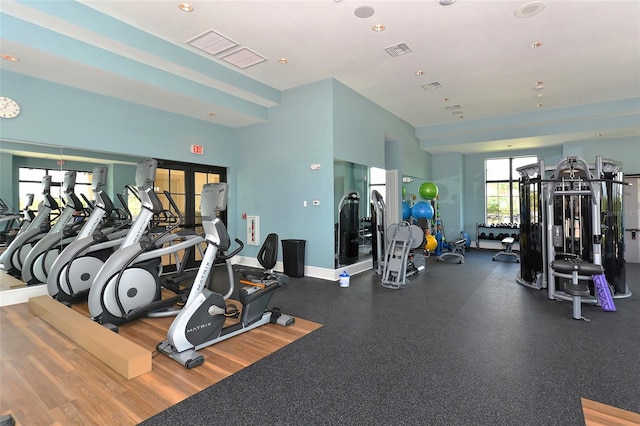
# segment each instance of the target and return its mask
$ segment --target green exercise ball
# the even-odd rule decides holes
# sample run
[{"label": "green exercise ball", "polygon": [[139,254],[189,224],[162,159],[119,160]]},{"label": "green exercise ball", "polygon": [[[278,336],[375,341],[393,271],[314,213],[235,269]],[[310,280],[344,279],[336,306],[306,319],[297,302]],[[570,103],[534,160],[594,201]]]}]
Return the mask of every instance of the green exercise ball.
[{"label": "green exercise ball", "polygon": [[435,199],[438,195],[438,188],[436,184],[432,182],[425,182],[420,185],[419,189],[419,193],[422,198],[426,200],[430,200]]}]

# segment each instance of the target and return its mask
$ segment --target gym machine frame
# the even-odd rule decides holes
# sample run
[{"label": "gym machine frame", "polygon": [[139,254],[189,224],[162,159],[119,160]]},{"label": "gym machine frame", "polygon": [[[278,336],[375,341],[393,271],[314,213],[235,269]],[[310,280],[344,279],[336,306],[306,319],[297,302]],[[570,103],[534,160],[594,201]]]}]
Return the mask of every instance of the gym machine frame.
[{"label": "gym machine frame", "polygon": [[[559,279],[568,279],[552,268],[552,262],[564,259],[579,259],[586,263],[602,267],[608,282],[612,284],[614,298],[624,298],[632,296],[626,284],[622,219],[622,191],[623,183],[621,163],[596,156],[594,165],[590,165],[583,159],[576,157],[568,157],[562,160],[554,167],[546,167],[544,161],[521,167],[517,169],[521,176],[520,187],[521,218],[520,239],[521,267],[517,282],[523,285],[538,289],[547,289],[549,299],[575,301],[575,296],[559,290]],[[581,303],[598,304],[593,289],[590,296],[581,298]],[[585,275],[580,279],[592,278]]]}]

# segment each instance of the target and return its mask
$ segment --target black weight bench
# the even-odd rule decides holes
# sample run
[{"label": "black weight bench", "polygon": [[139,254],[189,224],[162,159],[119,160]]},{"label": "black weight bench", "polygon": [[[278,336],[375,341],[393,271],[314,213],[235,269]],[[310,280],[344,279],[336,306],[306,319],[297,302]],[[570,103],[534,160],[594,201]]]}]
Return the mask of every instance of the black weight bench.
[{"label": "black weight bench", "polygon": [[585,262],[580,259],[565,259],[561,260],[555,260],[551,262],[552,274],[557,277],[571,279],[570,283],[565,281],[562,289],[567,295],[571,296],[573,305],[573,318],[576,319],[588,320],[581,315],[581,309],[582,297],[587,297],[591,296],[588,284],[580,283],[580,280],[585,281],[591,281],[593,275],[598,275],[603,273],[603,269],[601,265]]}]

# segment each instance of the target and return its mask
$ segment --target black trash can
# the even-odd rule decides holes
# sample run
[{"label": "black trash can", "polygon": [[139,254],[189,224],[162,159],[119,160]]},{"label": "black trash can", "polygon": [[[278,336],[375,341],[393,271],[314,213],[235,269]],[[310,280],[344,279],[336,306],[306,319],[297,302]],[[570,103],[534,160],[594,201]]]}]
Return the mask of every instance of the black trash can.
[{"label": "black trash can", "polygon": [[306,240],[287,239],[282,241],[283,255],[284,273],[290,277],[304,277],[305,248]]}]

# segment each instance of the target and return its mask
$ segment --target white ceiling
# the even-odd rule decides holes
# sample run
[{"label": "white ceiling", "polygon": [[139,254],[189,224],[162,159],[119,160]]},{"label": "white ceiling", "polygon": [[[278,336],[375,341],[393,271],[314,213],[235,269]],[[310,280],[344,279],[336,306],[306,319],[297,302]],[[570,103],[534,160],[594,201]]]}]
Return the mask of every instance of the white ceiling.
[{"label": "white ceiling", "polygon": [[[79,9],[105,14],[100,20],[90,12],[85,20],[70,18],[62,1],[53,10],[20,2],[4,0],[0,3],[2,13],[87,43],[96,56],[112,53],[174,76],[175,86],[168,87],[126,73],[115,60],[112,66],[96,64],[30,41],[29,35],[2,37],[1,52],[20,57],[20,62],[1,61],[4,69],[234,127],[257,123],[265,119],[214,95],[208,98],[179,89],[185,79],[207,89],[214,89],[257,108],[272,108],[279,102],[271,93],[332,77],[425,133],[432,128],[504,118],[504,125],[513,125],[511,117],[539,117],[550,121],[551,111],[640,97],[640,2],[635,0],[603,1],[545,0],[542,12],[527,18],[516,17],[515,11],[528,1],[494,0],[459,0],[445,7],[436,0],[406,1],[293,0],[287,1],[191,1],[195,11],[188,13],[178,10],[178,0],[121,1],[81,1],[71,5],[76,17]],[[522,148],[557,144],[595,138],[594,131],[577,126],[573,131],[495,139],[490,136],[460,144],[436,143],[422,147],[432,152],[476,152],[497,150],[516,143]],[[266,62],[241,70],[185,44],[187,40],[212,29],[267,58]],[[152,50],[144,39],[110,26],[114,18],[171,44],[171,49]],[[636,124],[601,131],[604,138],[640,137],[640,125]],[[394,58],[384,48],[405,42],[413,51]],[[371,6],[375,13],[369,18],[358,18],[353,11],[362,6]],[[200,64],[203,58],[220,65],[209,72]],[[427,91],[421,85],[438,81],[443,88]],[[373,24],[384,24],[385,31],[373,32]],[[545,85],[540,93],[533,88],[539,80]],[[639,114],[639,102],[634,111],[623,111],[619,114]],[[534,42],[542,42],[541,48],[529,48]],[[277,62],[282,56],[289,60],[288,65]],[[215,72],[230,68],[234,73]],[[249,77],[239,80],[232,74]],[[459,104],[456,110],[444,109]]]}]

